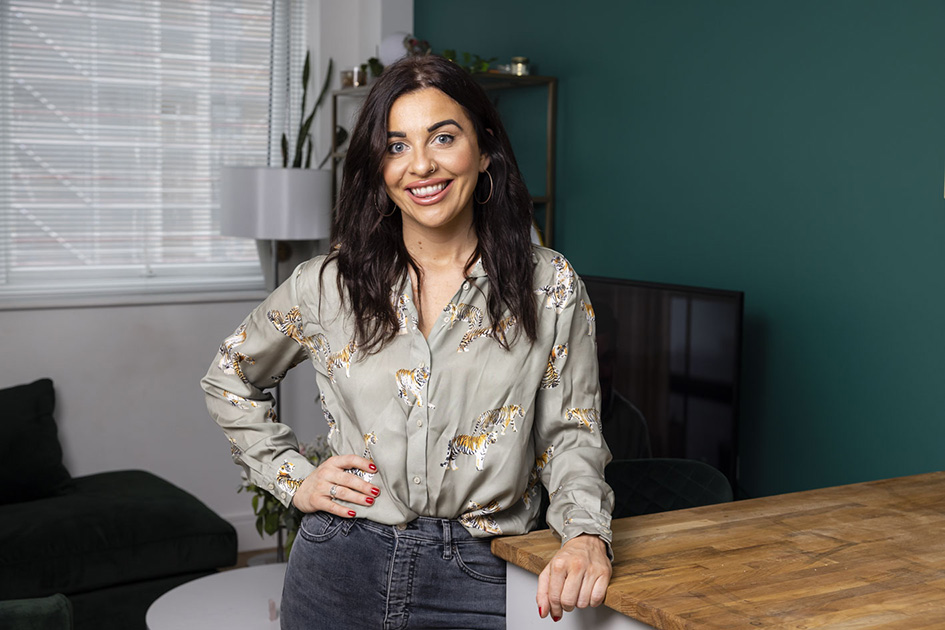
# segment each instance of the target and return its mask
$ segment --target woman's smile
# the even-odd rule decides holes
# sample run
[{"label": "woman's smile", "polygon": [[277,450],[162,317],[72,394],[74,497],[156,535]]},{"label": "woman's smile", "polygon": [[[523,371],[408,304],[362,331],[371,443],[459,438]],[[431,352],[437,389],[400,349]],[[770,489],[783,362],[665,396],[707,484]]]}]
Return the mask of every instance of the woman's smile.
[{"label": "woman's smile", "polygon": [[453,180],[441,179],[436,180],[424,180],[407,187],[407,191],[416,203],[423,205],[428,205],[437,203],[445,198],[452,184]]}]

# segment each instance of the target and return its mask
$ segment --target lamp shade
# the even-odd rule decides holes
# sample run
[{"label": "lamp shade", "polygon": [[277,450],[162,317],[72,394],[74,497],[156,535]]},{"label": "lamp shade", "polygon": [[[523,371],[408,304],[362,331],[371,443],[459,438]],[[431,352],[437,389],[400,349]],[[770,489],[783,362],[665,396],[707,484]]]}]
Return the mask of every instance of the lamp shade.
[{"label": "lamp shade", "polygon": [[266,240],[289,241],[324,239],[330,237],[331,215],[331,172],[326,170],[255,167],[223,167],[221,182],[221,231],[222,235]]}]

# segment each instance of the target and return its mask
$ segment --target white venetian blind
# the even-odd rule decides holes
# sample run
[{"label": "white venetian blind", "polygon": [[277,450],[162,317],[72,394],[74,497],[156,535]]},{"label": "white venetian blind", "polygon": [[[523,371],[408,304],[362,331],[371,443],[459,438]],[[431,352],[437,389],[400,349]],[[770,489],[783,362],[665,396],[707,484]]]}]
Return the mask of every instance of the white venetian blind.
[{"label": "white venetian blind", "polygon": [[289,2],[253,0],[0,0],[0,300],[56,295],[96,295],[244,289],[263,286],[254,242],[219,236],[218,181],[222,164],[265,165],[284,120],[286,91],[280,84],[289,73],[291,17],[299,17]]}]

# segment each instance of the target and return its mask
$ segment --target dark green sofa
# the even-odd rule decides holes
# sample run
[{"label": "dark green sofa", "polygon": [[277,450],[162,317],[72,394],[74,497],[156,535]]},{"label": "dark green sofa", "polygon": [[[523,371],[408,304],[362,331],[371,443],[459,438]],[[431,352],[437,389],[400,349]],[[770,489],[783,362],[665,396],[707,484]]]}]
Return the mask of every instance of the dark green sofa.
[{"label": "dark green sofa", "polygon": [[53,415],[54,399],[53,384],[48,378],[0,391],[0,408],[5,416],[0,423],[0,564],[0,610],[5,601],[47,597],[59,593],[71,600],[75,630],[144,630],[146,610],[155,599],[171,588],[236,563],[237,540],[234,528],[191,494],[148,472],[138,470],[114,471],[72,478],[63,466]]}]

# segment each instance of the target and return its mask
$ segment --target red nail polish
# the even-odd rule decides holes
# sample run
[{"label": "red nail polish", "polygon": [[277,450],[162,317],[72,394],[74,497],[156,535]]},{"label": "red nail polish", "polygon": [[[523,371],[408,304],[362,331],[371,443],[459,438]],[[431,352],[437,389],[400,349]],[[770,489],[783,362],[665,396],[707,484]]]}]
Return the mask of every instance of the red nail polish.
[{"label": "red nail polish", "polygon": [[374,496],[378,496],[380,491],[379,490],[378,488],[373,488],[372,487],[371,492]]},{"label": "red nail polish", "polygon": [[354,517],[356,516],[356,512],[352,510],[349,510],[348,512],[348,516],[350,517]]},{"label": "red nail polish", "polygon": [[552,617],[552,618],[554,622],[558,622],[561,618],[560,616],[558,617]]},{"label": "red nail polish", "polygon": [[540,606],[538,608],[540,618],[542,615],[542,607]]},{"label": "red nail polish", "polygon": [[374,501],[374,498],[372,497],[367,497],[366,496],[365,501],[368,505],[373,505]]},{"label": "red nail polish", "polygon": [[377,470],[375,465],[372,463],[369,464],[369,468],[371,471],[375,471]]}]

